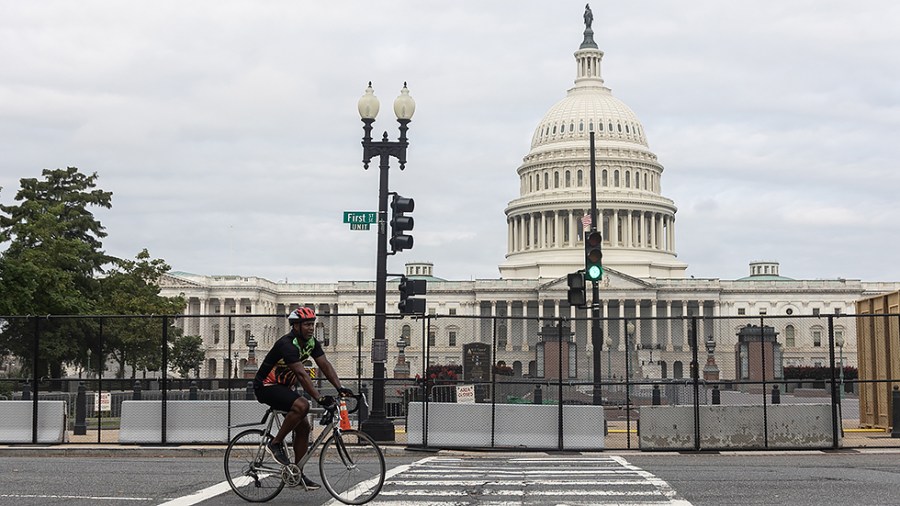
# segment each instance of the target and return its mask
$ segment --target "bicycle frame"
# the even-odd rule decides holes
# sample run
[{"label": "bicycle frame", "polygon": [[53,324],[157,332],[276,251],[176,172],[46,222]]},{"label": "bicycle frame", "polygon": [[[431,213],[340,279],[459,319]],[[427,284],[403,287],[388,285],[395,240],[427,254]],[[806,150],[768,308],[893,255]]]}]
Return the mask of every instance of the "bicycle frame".
[{"label": "bicycle frame", "polygon": [[[286,412],[269,407],[260,421],[233,425],[229,426],[230,429],[235,429],[265,425],[265,433],[270,435],[277,431],[281,428]],[[340,434],[339,418],[332,409],[330,421],[308,447],[307,454],[296,464],[301,470],[318,448],[330,434]],[[346,450],[342,438],[335,437],[335,446],[344,464],[350,466],[355,465]],[[265,441],[261,440],[257,450],[257,462],[264,460],[260,457],[265,451]],[[281,467],[277,468],[262,466],[257,469],[281,473]],[[365,397],[362,398],[361,402],[365,403]],[[323,410],[323,417],[328,412]],[[353,411],[357,411],[358,405]]]}]

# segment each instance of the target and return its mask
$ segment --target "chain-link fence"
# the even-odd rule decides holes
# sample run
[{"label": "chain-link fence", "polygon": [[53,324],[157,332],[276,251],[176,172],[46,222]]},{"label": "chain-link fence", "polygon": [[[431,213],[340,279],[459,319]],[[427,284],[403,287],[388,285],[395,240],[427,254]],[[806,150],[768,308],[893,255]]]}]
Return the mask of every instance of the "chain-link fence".
[{"label": "chain-link fence", "polygon": [[[494,316],[432,315],[386,319],[387,362],[372,364],[375,314],[319,314],[315,333],[345,386],[370,393],[384,390],[370,414],[388,419],[395,429],[395,441],[413,446],[569,449],[638,448],[649,450],[682,449],[892,446],[899,441],[891,437],[894,385],[898,385],[900,315],[829,315],[757,317],[592,318],[581,310],[571,318],[529,318],[504,314]],[[260,408],[249,385],[267,351],[289,329],[283,315],[9,317],[0,319],[0,349],[9,350],[0,363],[0,442],[178,443],[183,436],[204,443],[203,437],[181,435],[180,429],[204,421],[197,430],[217,433],[206,442],[227,440],[230,425],[252,421]],[[307,366],[327,394],[332,390],[311,361]],[[130,425],[135,418],[148,419],[137,434]],[[852,366],[859,353],[860,376]]]}]

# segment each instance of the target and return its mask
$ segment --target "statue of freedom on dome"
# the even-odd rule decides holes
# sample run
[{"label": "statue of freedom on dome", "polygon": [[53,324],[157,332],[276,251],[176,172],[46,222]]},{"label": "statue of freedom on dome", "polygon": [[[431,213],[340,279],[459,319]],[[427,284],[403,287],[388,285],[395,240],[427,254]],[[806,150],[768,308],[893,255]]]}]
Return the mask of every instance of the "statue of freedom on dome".
[{"label": "statue of freedom on dome", "polygon": [[593,17],[589,4],[586,4],[584,15],[584,22],[587,29],[590,29],[592,25]]}]

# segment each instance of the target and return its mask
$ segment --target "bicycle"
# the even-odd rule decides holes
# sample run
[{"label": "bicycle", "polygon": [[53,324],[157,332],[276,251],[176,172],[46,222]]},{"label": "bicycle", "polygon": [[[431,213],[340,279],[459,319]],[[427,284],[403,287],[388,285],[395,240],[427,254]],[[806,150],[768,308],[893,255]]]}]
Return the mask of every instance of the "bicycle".
[{"label": "bicycle", "polygon": [[[337,500],[346,504],[364,504],[377,496],[383,486],[386,474],[384,457],[380,448],[370,436],[357,430],[341,430],[340,419],[337,415],[338,405],[337,401],[332,406],[325,409],[319,424],[325,427],[309,447],[307,453],[299,463],[283,466],[272,458],[266,449],[266,445],[283,423],[285,412],[269,408],[260,422],[235,425],[230,428],[265,425],[264,429],[250,429],[239,433],[230,440],[224,459],[226,478],[233,491],[244,500],[251,502],[266,502],[277,496],[286,485],[292,487],[305,485],[301,479],[301,469],[321,445],[318,467],[324,487]],[[364,395],[359,394],[342,398],[356,400],[356,406],[347,414],[358,411],[361,402],[368,406]],[[293,461],[293,450],[286,444],[289,455]]]}]

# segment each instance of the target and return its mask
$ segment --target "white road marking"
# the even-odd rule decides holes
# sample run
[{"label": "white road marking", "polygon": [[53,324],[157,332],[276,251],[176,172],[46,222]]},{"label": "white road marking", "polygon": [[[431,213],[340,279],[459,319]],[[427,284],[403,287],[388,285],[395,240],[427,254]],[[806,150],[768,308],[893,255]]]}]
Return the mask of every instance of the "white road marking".
[{"label": "white road marking", "polygon": [[[392,477],[407,470],[414,466],[429,462],[437,458],[435,457],[427,457],[407,465],[403,465],[386,471],[385,482]],[[377,479],[372,479],[357,486],[349,497],[352,500],[371,488],[377,481]],[[323,505],[324,506],[335,506],[344,504],[334,499],[333,499]],[[361,486],[367,483],[368,485],[364,488]],[[383,492],[383,489],[379,494],[380,496]]]},{"label": "white road marking", "polygon": [[26,498],[55,499],[70,499],[93,500],[102,501],[106,500],[119,501],[151,501],[155,498],[131,497],[114,497],[92,496],[66,495],[50,495],[28,494],[0,494],[0,498]]},{"label": "white road marking", "polygon": [[[189,495],[173,499],[169,501],[160,504],[159,506],[190,506],[230,491],[231,488],[227,481],[222,482],[206,488]],[[242,477],[249,482],[250,477]],[[234,481],[240,483],[239,479]]]},{"label": "white road marking", "polygon": [[374,498],[373,505],[408,506],[423,503],[418,498],[427,497],[429,504],[445,506],[468,504],[463,498],[473,493],[469,488],[478,487],[478,504],[485,506],[520,506],[525,497],[555,499],[548,503],[556,506],[585,505],[639,506],[643,505],[692,506],[689,502],[679,498],[674,490],[667,482],[629,463],[621,456],[603,457],[566,457],[560,458],[546,457],[478,459],[465,459],[449,457],[433,457],[412,465],[396,480],[387,481],[378,498]]}]

